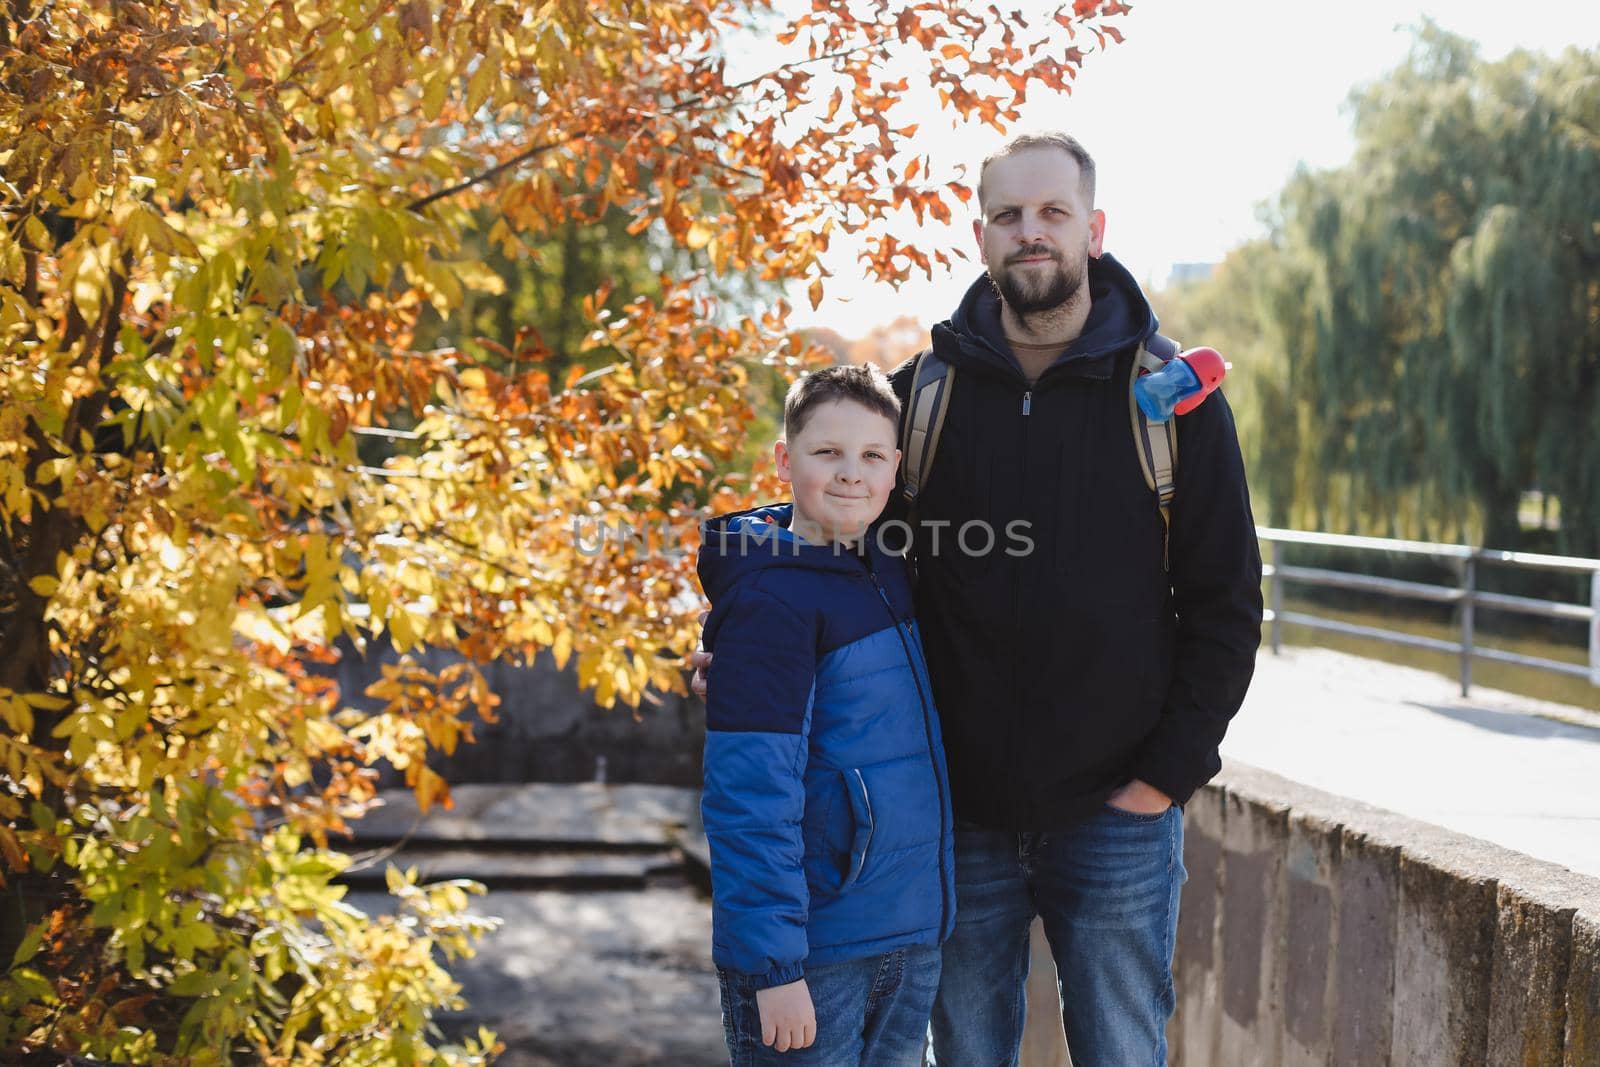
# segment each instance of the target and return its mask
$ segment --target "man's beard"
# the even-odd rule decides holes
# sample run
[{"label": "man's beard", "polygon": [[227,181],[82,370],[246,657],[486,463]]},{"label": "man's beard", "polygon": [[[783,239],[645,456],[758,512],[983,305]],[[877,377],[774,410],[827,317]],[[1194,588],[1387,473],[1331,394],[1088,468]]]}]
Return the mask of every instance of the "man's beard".
[{"label": "man's beard", "polygon": [[1048,253],[1055,264],[1055,270],[1039,271],[1026,267],[1018,272],[1010,261],[997,277],[992,270],[990,275],[1003,300],[1016,314],[1021,315],[1055,310],[1069,302],[1082,286],[1086,271],[1086,260],[1070,268],[1060,253],[1041,247],[1019,251],[1011,260]]}]

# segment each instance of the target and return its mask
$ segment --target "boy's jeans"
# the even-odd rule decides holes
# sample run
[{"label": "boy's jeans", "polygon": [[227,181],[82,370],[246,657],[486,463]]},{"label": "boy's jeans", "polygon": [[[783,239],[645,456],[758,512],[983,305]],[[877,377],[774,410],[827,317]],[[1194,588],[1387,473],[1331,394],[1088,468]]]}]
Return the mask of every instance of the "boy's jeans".
[{"label": "boy's jeans", "polygon": [[921,1062],[931,1008],[939,983],[941,957],[939,948],[916,946],[858,960],[807,968],[806,979],[817,1021],[817,1038],[811,1046],[780,1053],[763,1044],[755,991],[749,976],[718,968],[724,1026],[732,1067],[779,1065],[786,1067],[917,1067]]},{"label": "boy's jeans", "polygon": [[1165,1028],[1175,1006],[1172,965],[1180,890],[1186,874],[1182,865],[1183,817],[1176,805],[1161,815],[1136,815],[1107,806],[1086,822],[1065,832],[1018,834],[956,827],[957,926],[944,948],[943,975],[932,1018],[933,1051],[938,1067],[992,1067],[1017,1064],[1024,1017],[1024,982],[1029,970],[1031,922],[1040,914],[1056,962],[1067,1043],[1075,1067],[1165,1067]]}]

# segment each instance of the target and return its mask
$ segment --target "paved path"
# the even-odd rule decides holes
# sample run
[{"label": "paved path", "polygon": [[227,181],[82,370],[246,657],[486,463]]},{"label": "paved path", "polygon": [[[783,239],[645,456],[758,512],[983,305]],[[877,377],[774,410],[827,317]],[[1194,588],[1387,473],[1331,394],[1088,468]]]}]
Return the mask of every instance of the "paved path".
[{"label": "paved path", "polygon": [[394,906],[387,894],[372,892],[388,862],[419,869],[426,878],[470,877],[489,883],[491,894],[472,903],[472,912],[502,918],[502,925],[483,940],[475,957],[449,965],[463,989],[467,1011],[440,1016],[450,1035],[473,1034],[479,1025],[490,1026],[507,1048],[499,1067],[714,1067],[727,1061],[710,952],[710,909],[682,846],[698,816],[698,791],[666,786],[532,783],[523,785],[470,784],[455,788],[453,809],[434,809],[422,820],[409,794],[385,792],[386,804],[358,824],[352,850],[359,854],[401,842],[399,851],[345,878],[363,890],[347,898],[366,911],[384,911]]},{"label": "paved path", "polygon": [[[634,891],[589,892],[497,890],[472,905],[474,913],[499,917],[503,925],[484,940],[476,957],[449,963],[449,971],[463,986],[467,1012],[442,1015],[440,1021],[451,1035],[475,1034],[481,1024],[493,1029],[508,1050],[495,1062],[501,1067],[716,1067],[727,1064],[715,976],[710,959],[710,905],[691,888],[663,886]],[[384,893],[357,893],[349,900],[370,913],[387,911],[393,903]]]},{"label": "paved path", "polygon": [[1465,833],[1594,876],[1600,876],[1600,713],[1477,687],[1463,700],[1454,681],[1436,674],[1322,649],[1287,648],[1278,657],[1263,649],[1249,696],[1223,743],[1223,754],[1295,780]]}]

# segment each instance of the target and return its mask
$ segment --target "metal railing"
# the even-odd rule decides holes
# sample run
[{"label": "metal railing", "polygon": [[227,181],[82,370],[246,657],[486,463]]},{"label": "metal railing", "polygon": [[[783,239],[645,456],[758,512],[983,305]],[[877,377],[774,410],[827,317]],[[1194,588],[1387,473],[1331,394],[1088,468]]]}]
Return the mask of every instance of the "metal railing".
[{"label": "metal railing", "polygon": [[[1458,655],[1462,696],[1469,694],[1474,657],[1587,679],[1591,685],[1600,686],[1600,560],[1482,549],[1465,546],[1257,527],[1258,538],[1271,546],[1271,556],[1262,573],[1271,579],[1266,619],[1270,624],[1270,644],[1275,654],[1281,649],[1281,628],[1286,623]],[[1362,591],[1459,607],[1459,641],[1449,641],[1330,619],[1308,613],[1283,610],[1283,586],[1289,583]],[[1588,623],[1589,665],[1585,666],[1479,645],[1474,634],[1475,608],[1479,606],[1528,615]],[[1421,556],[1452,562],[1459,578],[1456,586],[1434,585],[1349,572],[1282,564],[1282,545],[1296,544]],[[1590,574],[1590,603],[1586,605],[1485,592],[1477,588],[1479,564]]]}]

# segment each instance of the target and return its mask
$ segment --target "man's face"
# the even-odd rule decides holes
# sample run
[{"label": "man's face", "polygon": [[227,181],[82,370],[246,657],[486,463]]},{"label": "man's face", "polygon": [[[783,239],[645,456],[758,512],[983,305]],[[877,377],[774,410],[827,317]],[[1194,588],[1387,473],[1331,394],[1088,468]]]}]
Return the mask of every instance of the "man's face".
[{"label": "man's face", "polygon": [[1085,282],[1088,258],[1101,254],[1105,222],[1103,213],[1093,208],[1083,190],[1077,161],[1063,149],[1045,146],[1024,150],[992,162],[984,176],[984,220],[973,223],[981,257],[1006,304],[1019,314],[1051,310],[1069,301]]},{"label": "man's face", "polygon": [[896,448],[897,426],[893,420],[849,399],[824,402],[812,409],[799,434],[776,444],[775,455],[778,478],[792,485],[796,525],[802,526],[801,534],[820,532],[827,540],[855,540],[882,511],[894,486],[900,451]]}]

